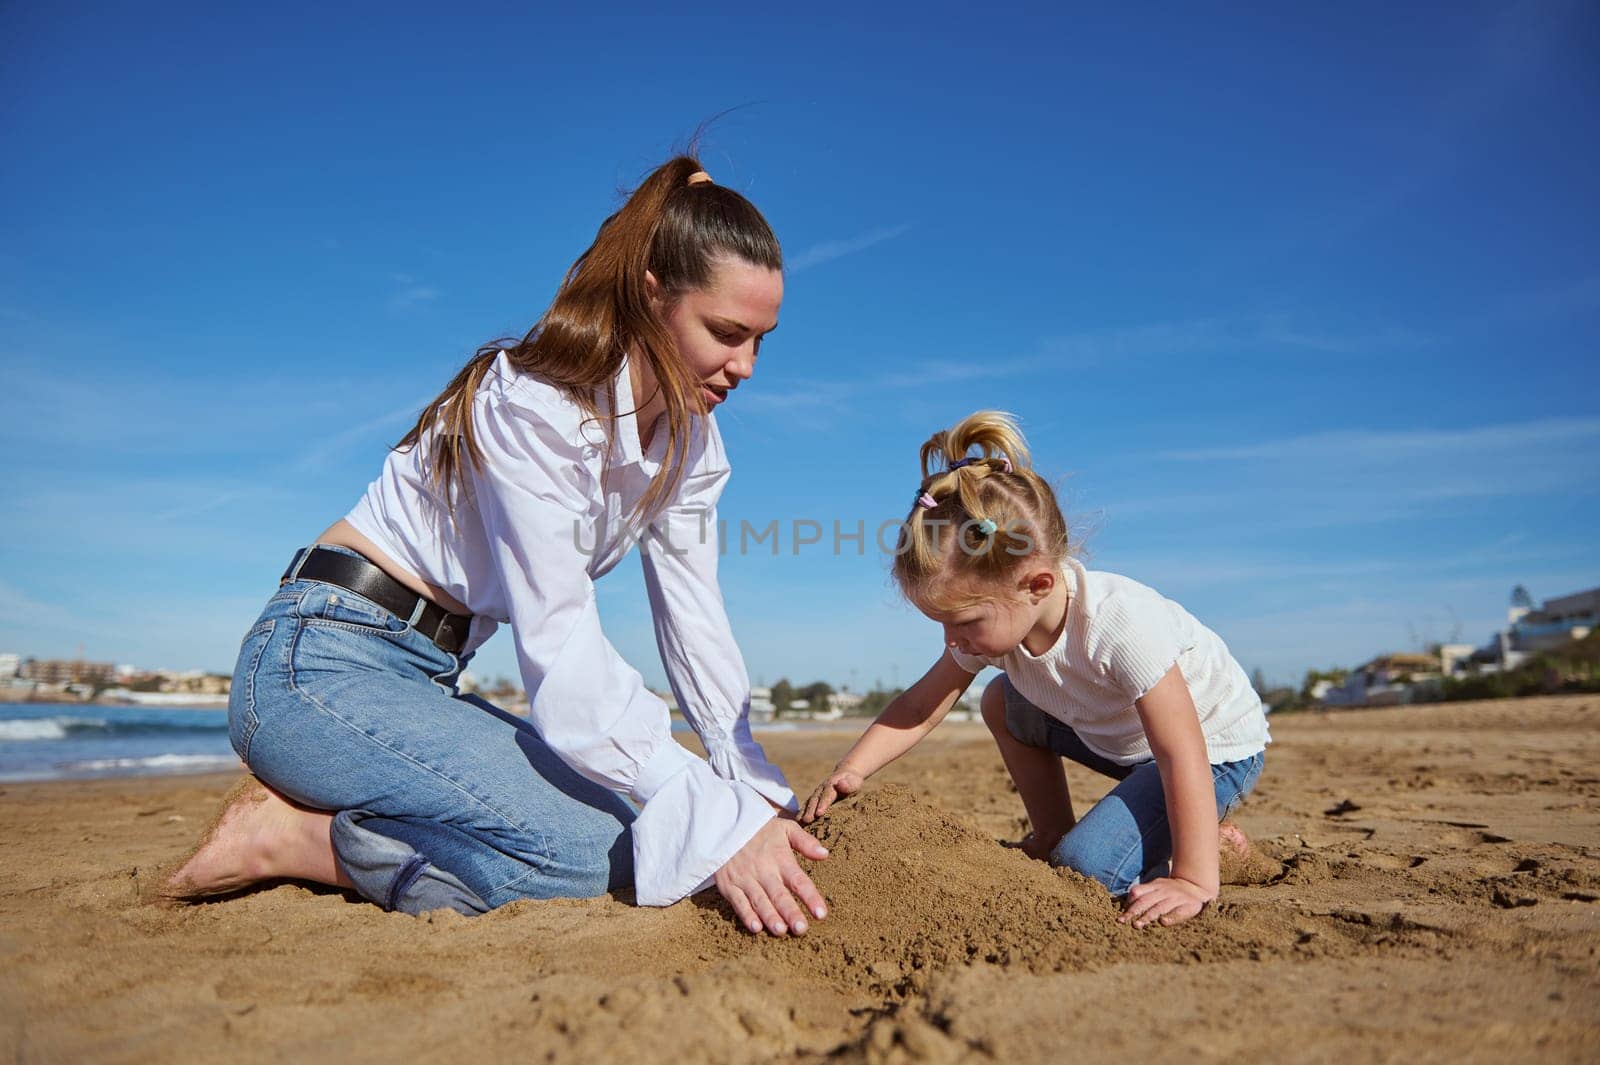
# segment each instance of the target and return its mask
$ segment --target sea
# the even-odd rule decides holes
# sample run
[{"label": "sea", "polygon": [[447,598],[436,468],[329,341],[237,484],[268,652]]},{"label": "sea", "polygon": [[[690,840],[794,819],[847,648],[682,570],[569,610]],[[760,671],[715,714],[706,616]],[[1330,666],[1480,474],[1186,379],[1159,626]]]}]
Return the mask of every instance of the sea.
[{"label": "sea", "polygon": [[[0,783],[9,782],[228,771],[241,766],[227,736],[227,709],[169,708],[154,706],[121,706],[0,703]],[[795,726],[784,723],[756,727],[760,731],[785,731]],[[687,731],[688,725],[674,717],[673,732]]]},{"label": "sea", "polygon": [[63,704],[0,704],[0,782],[160,774],[233,770],[240,765],[228,738],[226,709],[215,709]]}]

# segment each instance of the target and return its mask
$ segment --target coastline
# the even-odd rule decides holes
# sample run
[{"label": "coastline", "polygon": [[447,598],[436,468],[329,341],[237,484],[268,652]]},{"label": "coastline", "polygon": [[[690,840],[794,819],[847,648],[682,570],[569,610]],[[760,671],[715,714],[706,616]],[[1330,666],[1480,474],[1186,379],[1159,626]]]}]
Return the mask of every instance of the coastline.
[{"label": "coastline", "polygon": [[[141,705],[34,702],[0,704],[0,782],[11,783],[46,780],[191,774],[241,769],[229,739],[225,707],[145,703]],[[802,733],[858,732],[866,721],[785,719],[752,724],[757,737]],[[685,720],[674,716],[671,727],[675,734],[690,731]]]}]

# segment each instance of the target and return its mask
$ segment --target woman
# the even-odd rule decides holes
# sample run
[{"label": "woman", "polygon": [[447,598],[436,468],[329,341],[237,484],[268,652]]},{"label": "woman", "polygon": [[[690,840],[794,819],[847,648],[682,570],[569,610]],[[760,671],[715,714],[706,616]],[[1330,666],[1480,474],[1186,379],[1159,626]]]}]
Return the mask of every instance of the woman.
[{"label": "woman", "polygon": [[[167,898],[214,897],[267,879],[292,878],[348,887],[391,910],[482,912],[518,897],[588,897],[633,882],[639,904],[666,905],[714,883],[750,931],[799,935],[825,905],[793,853],[821,859],[827,852],[789,818],[795,796],[748,731],[748,679],[716,585],[715,507],[729,472],[712,411],[752,374],[762,338],[775,327],[782,296],[781,250],[764,218],[742,195],[716,186],[689,154],[653,170],[571,268],[550,307],[523,340],[485,345],[423,413],[355,508],[296,556],[242,647],[230,699],[230,738],[254,775],[237,788],[196,850],[160,883]],[[659,648],[678,703],[709,754],[701,761],[671,740],[669,712],[601,634],[591,581],[613,567],[639,542]],[[508,621],[531,706],[529,724],[455,689],[462,670],[477,647]]]}]

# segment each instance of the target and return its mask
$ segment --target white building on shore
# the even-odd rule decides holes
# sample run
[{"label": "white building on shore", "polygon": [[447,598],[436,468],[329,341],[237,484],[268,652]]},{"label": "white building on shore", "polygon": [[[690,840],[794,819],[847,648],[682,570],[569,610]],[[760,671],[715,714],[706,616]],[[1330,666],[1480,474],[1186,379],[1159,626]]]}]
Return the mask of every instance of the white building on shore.
[{"label": "white building on shore", "polygon": [[1574,640],[1585,638],[1600,625],[1600,587],[1545,600],[1541,606],[1536,607],[1525,588],[1518,586],[1513,592],[1507,614],[1507,628],[1496,633],[1486,645],[1475,650],[1464,664],[1478,672],[1489,673],[1515,669],[1523,664],[1534,654],[1560,649]]}]

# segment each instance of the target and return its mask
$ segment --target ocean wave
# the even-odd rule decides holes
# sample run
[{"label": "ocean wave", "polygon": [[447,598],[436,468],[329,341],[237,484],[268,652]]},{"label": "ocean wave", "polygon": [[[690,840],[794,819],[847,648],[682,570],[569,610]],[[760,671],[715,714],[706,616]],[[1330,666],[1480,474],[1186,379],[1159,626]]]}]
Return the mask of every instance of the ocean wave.
[{"label": "ocean wave", "polygon": [[0,742],[54,740],[101,735],[126,735],[219,733],[227,730],[226,719],[207,722],[197,720],[180,723],[143,720],[118,720],[58,716],[46,718],[0,720]]},{"label": "ocean wave", "polygon": [[168,754],[135,758],[106,758],[62,763],[59,768],[69,771],[97,771],[142,769],[157,769],[172,770],[193,768],[224,767],[238,764],[239,759],[234,755],[180,754]]},{"label": "ocean wave", "polygon": [[56,740],[65,739],[67,735],[67,723],[72,719],[54,718],[0,721],[0,741],[47,740]]}]

